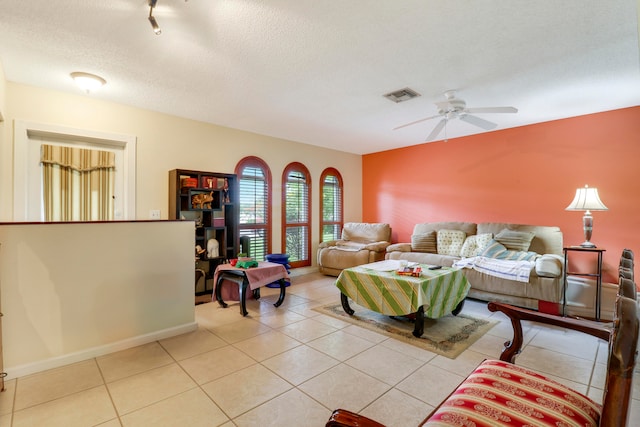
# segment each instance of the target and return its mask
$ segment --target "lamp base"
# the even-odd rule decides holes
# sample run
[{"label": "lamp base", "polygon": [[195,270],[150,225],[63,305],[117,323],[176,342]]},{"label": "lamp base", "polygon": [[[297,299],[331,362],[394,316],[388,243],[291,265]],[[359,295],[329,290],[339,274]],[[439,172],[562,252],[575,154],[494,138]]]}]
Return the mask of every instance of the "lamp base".
[{"label": "lamp base", "polygon": [[597,246],[591,242],[590,241],[586,241],[582,243],[581,242],[580,247],[587,248],[596,248]]}]

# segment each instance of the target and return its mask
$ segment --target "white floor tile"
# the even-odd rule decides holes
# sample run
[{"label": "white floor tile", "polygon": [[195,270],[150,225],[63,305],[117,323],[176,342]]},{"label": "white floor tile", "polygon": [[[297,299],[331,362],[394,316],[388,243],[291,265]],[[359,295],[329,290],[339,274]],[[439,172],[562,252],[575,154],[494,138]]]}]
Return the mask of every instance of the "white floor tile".
[{"label": "white floor tile", "polygon": [[[485,358],[498,358],[505,342],[513,337],[512,325],[503,314],[488,312],[486,302],[467,300],[463,312],[500,322],[454,360],[319,313],[313,307],[341,301],[333,277],[316,274],[293,277],[284,304],[278,308],[273,307],[280,289],[263,288],[261,300],[247,300],[249,316],[241,317],[237,301],[224,310],[216,302],[195,306],[197,331],[63,367],[6,382],[6,391],[0,394],[0,427],[41,426],[78,426],[123,427],[177,425],[239,427],[300,425],[323,426],[333,410],[339,407],[360,412],[390,426],[415,426],[437,405]],[[600,402],[606,371],[607,343],[557,328],[524,321],[525,347],[516,360],[517,364],[537,371]],[[635,375],[629,425],[640,425],[640,366]]]}]

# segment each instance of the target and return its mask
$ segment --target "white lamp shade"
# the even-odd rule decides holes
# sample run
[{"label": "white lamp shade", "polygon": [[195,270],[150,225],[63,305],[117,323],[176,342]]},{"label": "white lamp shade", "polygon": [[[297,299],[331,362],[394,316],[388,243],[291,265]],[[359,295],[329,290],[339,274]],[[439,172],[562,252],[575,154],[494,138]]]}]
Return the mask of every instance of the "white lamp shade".
[{"label": "white lamp shade", "polygon": [[566,210],[579,211],[604,211],[608,210],[599,197],[597,188],[589,188],[586,184],[585,187],[577,189],[574,199],[566,209]]}]

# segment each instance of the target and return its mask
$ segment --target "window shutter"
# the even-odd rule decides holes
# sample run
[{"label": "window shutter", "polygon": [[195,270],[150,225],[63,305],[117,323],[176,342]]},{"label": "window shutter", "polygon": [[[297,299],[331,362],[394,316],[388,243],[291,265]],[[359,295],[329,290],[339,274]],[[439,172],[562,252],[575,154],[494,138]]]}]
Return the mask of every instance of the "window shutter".
[{"label": "window shutter", "polygon": [[251,163],[242,167],[239,174],[239,213],[240,221],[239,230],[241,246],[241,252],[245,253],[257,260],[265,260],[270,248],[269,236],[270,218],[269,182],[266,172],[261,166]]},{"label": "window shutter", "polygon": [[327,241],[340,239],[343,221],[343,208],[342,204],[343,198],[341,180],[338,175],[338,172],[331,168],[323,173],[321,194],[322,200],[321,223],[321,241]]}]

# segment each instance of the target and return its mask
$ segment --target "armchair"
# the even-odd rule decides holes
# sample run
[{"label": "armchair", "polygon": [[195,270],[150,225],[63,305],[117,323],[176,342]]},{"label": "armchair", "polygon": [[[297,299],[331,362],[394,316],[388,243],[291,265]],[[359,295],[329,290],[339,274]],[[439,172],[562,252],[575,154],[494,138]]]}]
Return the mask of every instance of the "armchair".
[{"label": "armchair", "polygon": [[344,223],[341,239],[322,242],[318,246],[317,261],[320,272],[326,275],[338,276],[343,269],[378,261],[384,260],[387,246],[391,244],[391,228],[389,224],[375,223]]}]

